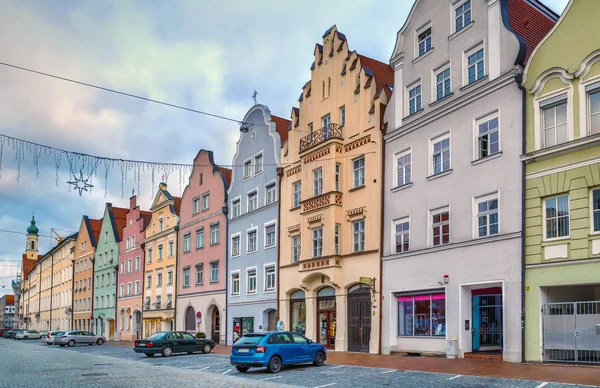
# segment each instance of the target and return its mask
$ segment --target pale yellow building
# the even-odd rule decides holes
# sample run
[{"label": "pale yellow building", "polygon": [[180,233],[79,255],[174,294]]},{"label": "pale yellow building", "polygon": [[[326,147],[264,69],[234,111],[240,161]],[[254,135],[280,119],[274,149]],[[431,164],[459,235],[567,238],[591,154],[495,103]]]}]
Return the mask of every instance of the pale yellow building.
[{"label": "pale yellow building", "polygon": [[[279,319],[284,322],[284,329],[298,331],[336,351],[380,352],[381,295],[380,291],[383,148],[384,127],[382,121],[384,110],[392,91],[393,71],[389,65],[361,55],[349,49],[346,37],[334,26],[324,34],[322,43],[315,46],[311,78],[303,88],[298,107],[293,109],[288,141],[282,150],[280,221]],[[362,282],[361,278],[371,278],[371,287]]]}]

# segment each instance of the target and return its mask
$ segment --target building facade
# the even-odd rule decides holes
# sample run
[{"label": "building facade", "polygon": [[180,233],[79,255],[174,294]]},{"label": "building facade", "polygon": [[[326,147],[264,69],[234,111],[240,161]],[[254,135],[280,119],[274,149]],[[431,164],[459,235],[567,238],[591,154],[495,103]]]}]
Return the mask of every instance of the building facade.
[{"label": "building facade", "polygon": [[227,254],[228,287],[227,298],[227,344],[231,345],[235,340],[244,334],[256,331],[275,331],[277,319],[277,304],[278,218],[279,180],[277,174],[281,153],[281,138],[286,139],[290,121],[271,115],[267,106],[255,104],[246,115],[243,121],[248,130],[242,129],[233,160],[232,178],[227,195],[229,212],[228,235],[229,248]]},{"label": "building facade", "polygon": [[95,252],[100,234],[100,230],[102,226],[102,220],[92,219],[84,215],[81,222],[79,230],[74,254],[73,265],[73,273],[72,314],[72,329],[77,330],[97,331],[94,325],[93,308],[93,288],[94,268]]},{"label": "building facade", "polygon": [[145,231],[144,245],[146,262],[144,267],[145,281],[143,287],[144,303],[142,313],[144,338],[160,331],[175,330],[175,304],[174,299],[177,286],[176,282],[177,248],[178,218],[182,198],[174,197],[168,192],[166,183],[161,183],[150,210],[152,214],[151,220]]},{"label": "building facade", "polygon": [[117,315],[118,333],[116,337],[121,341],[131,341],[142,338],[142,315],[144,268],[144,254],[143,243],[145,236],[145,231],[151,220],[152,214],[141,210],[137,203],[137,197],[133,195],[130,199],[129,211],[126,215],[126,223],[123,229],[121,241],[119,245],[119,264],[117,306]]},{"label": "building facade", "polygon": [[15,296],[11,294],[7,294],[0,297],[0,322],[1,328],[15,328],[17,320],[15,314]]},{"label": "building facade", "polygon": [[[553,25],[556,15],[534,0],[416,0],[398,35],[391,62],[394,72],[394,92],[386,113],[388,129],[385,139],[385,166],[383,250],[383,352],[446,353],[446,340],[456,340],[457,357],[479,357],[476,352],[493,353],[506,361],[521,362],[522,226],[521,210],[522,176],[521,155],[523,104],[518,82],[527,54]],[[527,19],[536,24],[534,29],[523,25]]]},{"label": "building facade", "polygon": [[35,278],[29,274],[35,269],[36,262],[44,256],[38,254],[39,250],[38,242],[39,238],[38,234],[39,230],[36,225],[34,217],[32,217],[31,224],[27,229],[26,246],[25,252],[22,257],[21,276],[19,280],[19,284],[20,290],[19,295],[16,301],[16,312],[19,321],[17,325],[21,328],[29,329],[33,328],[33,320],[38,310],[32,308],[38,304],[32,303],[38,291],[36,287],[31,287],[36,285]]},{"label": "building facade", "polygon": [[523,85],[527,89],[526,106],[526,152],[522,158],[526,165],[525,204],[525,360],[588,363],[600,363],[600,338],[597,334],[597,326],[600,321],[600,47],[595,26],[600,15],[597,2],[592,0],[571,0],[554,28],[534,51],[525,71]]},{"label": "building facade", "polygon": [[201,150],[194,160],[194,167],[182,197],[179,237],[179,257],[177,311],[177,328],[191,332],[202,332],[219,344],[225,344],[225,331],[221,329],[221,322],[225,322],[226,314],[226,298],[227,206],[226,191],[229,185],[230,171],[215,165],[211,151]]},{"label": "building facade", "polygon": [[115,320],[116,316],[117,294],[117,272],[119,269],[119,245],[121,241],[124,227],[126,222],[126,216],[129,209],[113,207],[111,203],[106,203],[101,229],[95,252],[94,268],[93,309],[92,315],[94,318],[96,330],[96,334],[105,336],[107,340],[114,340],[116,327]]},{"label": "building facade", "polygon": [[304,85],[298,106],[292,112],[292,126],[282,153],[280,192],[279,319],[283,321],[285,329],[297,331],[335,351],[356,351],[379,353],[381,277],[381,235],[383,148],[383,113],[392,89],[393,73],[390,66],[350,50],[345,36],[334,25],[322,36],[322,43],[315,46],[310,80]]}]

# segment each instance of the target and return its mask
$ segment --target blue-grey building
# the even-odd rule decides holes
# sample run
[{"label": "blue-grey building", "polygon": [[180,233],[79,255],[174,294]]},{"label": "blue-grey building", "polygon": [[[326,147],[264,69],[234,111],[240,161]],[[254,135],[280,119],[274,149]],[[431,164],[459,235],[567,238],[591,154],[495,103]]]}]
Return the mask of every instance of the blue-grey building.
[{"label": "blue-grey building", "polygon": [[272,115],[266,106],[257,104],[250,109],[244,119],[234,157],[231,183],[228,192],[228,202],[229,212],[227,268],[227,341],[228,345],[245,333],[266,330],[275,330],[277,315],[277,306],[278,218],[279,181],[277,170],[280,160],[281,146],[287,138],[290,121]]}]

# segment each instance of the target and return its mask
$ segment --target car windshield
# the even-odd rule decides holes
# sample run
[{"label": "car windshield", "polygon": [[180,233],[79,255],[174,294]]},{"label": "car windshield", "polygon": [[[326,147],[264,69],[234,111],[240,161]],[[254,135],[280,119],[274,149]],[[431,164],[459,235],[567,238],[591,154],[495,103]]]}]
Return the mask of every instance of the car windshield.
[{"label": "car windshield", "polygon": [[240,345],[257,344],[264,338],[264,335],[249,334],[251,335],[246,335],[236,342],[236,345]]},{"label": "car windshield", "polygon": [[158,332],[160,333],[156,333],[147,338],[149,340],[154,340],[161,339],[168,333],[162,332]]},{"label": "car windshield", "polygon": [[64,332],[53,332],[51,335],[57,336],[60,335],[64,335]]}]

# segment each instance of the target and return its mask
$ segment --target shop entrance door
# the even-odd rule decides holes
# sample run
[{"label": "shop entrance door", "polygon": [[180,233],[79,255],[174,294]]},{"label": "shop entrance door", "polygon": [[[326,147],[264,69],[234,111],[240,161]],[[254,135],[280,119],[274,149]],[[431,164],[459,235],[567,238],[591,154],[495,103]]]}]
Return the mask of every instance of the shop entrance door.
[{"label": "shop entrance door", "polygon": [[317,314],[318,342],[325,346],[327,348],[335,349],[336,327],[336,309],[335,290],[329,286],[318,291],[317,296]]},{"label": "shop entrance door", "polygon": [[496,294],[481,294],[472,296],[472,348],[474,352],[501,352],[503,348],[503,326],[502,303],[502,293]]},{"label": "shop entrance door", "polygon": [[358,285],[349,289],[348,300],[348,351],[359,352],[369,352],[369,348],[371,327],[371,299],[369,287],[364,285]]}]

